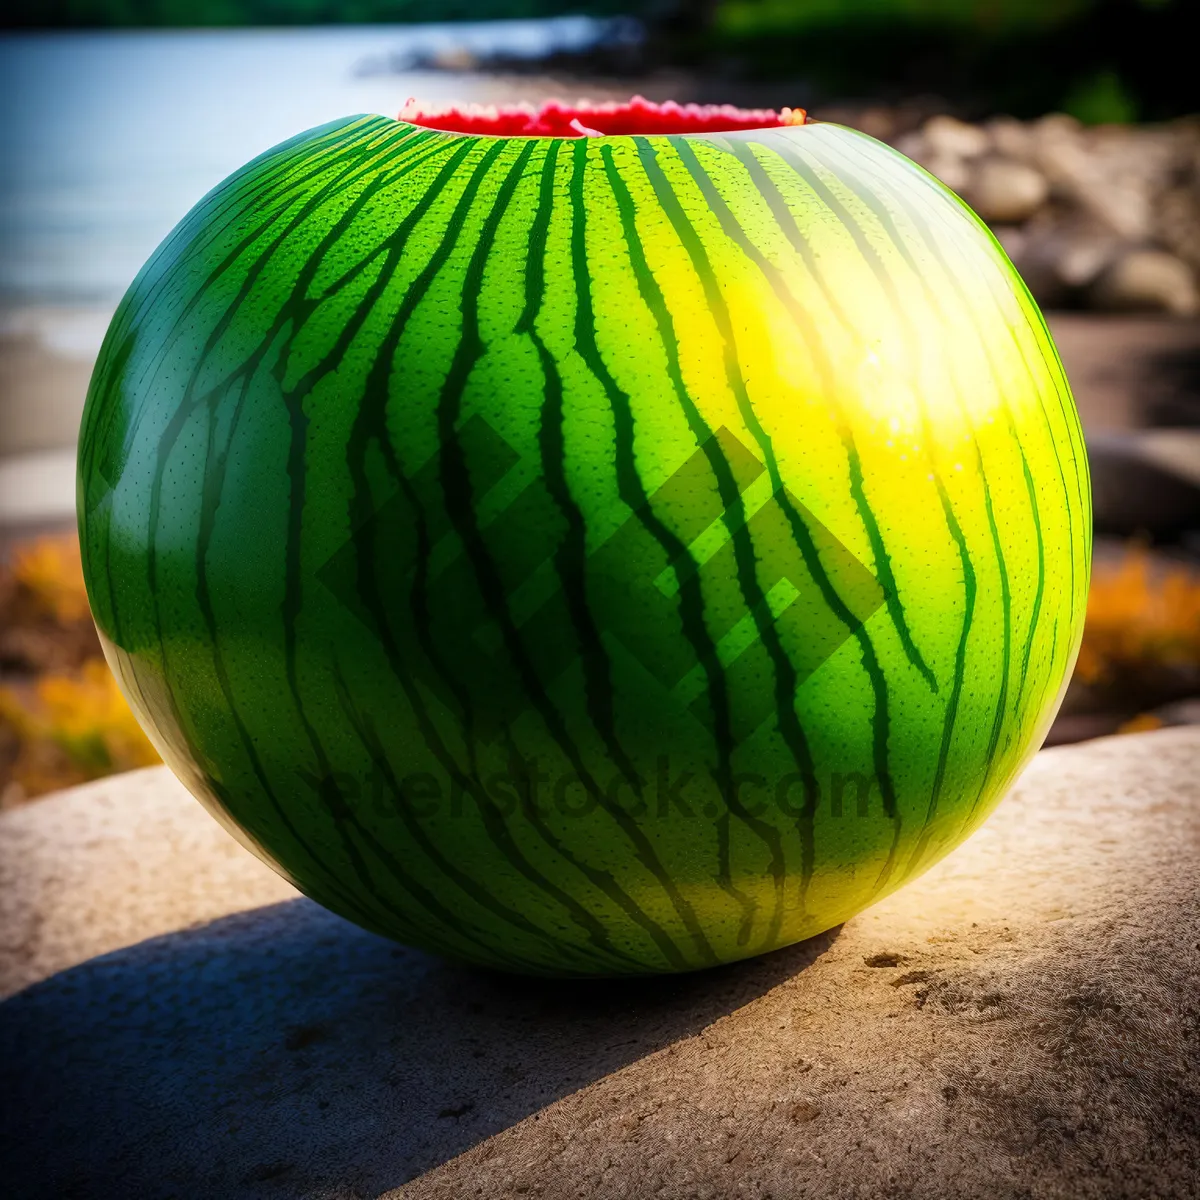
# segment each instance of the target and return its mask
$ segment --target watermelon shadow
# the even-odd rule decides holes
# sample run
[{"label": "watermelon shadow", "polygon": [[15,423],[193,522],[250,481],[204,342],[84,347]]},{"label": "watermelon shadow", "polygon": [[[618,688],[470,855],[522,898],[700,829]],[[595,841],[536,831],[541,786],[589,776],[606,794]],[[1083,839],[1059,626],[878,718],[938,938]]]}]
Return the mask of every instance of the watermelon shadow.
[{"label": "watermelon shadow", "polygon": [[700,1030],[803,970],[828,948],[838,931],[752,961],[692,975],[644,980],[568,982],[518,979],[456,966],[363,932],[304,899],[253,910],[138,944],[65,971],[0,1004],[0,1101],[6,1109],[0,1148],[11,1197],[267,1198],[376,1196],[411,1179],[583,1086]]}]

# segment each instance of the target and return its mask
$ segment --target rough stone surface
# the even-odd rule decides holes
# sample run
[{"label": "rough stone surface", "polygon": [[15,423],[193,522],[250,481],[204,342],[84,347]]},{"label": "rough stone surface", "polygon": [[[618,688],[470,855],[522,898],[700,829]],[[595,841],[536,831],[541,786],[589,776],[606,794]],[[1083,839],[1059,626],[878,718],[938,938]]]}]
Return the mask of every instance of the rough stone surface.
[{"label": "rough stone surface", "polygon": [[1192,319],[1145,315],[1108,315],[1100,317],[1079,313],[1057,313],[1049,315],[1049,324],[1072,386],[1086,434],[1115,433],[1150,425],[1200,428],[1200,388],[1197,383],[1200,360],[1200,323]]},{"label": "rough stone surface", "polygon": [[923,130],[924,138],[934,155],[947,157],[970,158],[982,154],[987,150],[989,142],[988,135],[984,130],[947,115],[936,115],[926,122]]},{"label": "rough stone surface", "polygon": [[1117,311],[1144,310],[1166,312],[1181,316],[1194,314],[1200,307],[1200,297],[1191,271],[1181,259],[1164,251],[1143,249],[1131,251],[1123,255],[1098,279],[1094,292],[1095,307]]},{"label": "rough stone surface", "polygon": [[1034,168],[1026,164],[1003,158],[989,158],[981,162],[973,172],[964,195],[979,216],[989,223],[1018,223],[1026,220],[1040,208],[1048,194],[1048,185],[1044,176]]},{"label": "rough stone surface", "polygon": [[1158,206],[1158,228],[1159,238],[1167,248],[1176,254],[1195,271],[1200,271],[1200,178],[1195,185],[1172,188],[1163,195]]},{"label": "rough stone surface", "polygon": [[198,804],[165,768],[151,768],[101,780],[3,814],[0,820],[0,997],[108,951],[248,908],[296,898],[297,891],[239,845]]},{"label": "rough stone surface", "polygon": [[1200,1186],[1200,730],[1174,729],[1042,752],[984,829],[923,878],[831,934],[751,963],[681,978],[581,985],[512,980],[445,964],[356,930],[302,899],[267,904],[284,890],[159,771],[67,793],[2,817],[7,985],[48,977],[0,1005],[5,1182],[10,1196],[259,1198],[444,1197],[775,1197],[1010,1198],[1195,1197]]},{"label": "rough stone surface", "polygon": [[901,131],[901,114],[845,110],[837,118],[886,139],[964,197],[992,227],[1042,306],[1112,310],[1145,310],[1187,315],[1197,312],[1200,275],[1200,124],[1190,118],[1161,125],[1089,127],[1064,114],[1052,114],[1028,123],[1001,116],[977,127],[940,114]]},{"label": "rough stone surface", "polygon": [[1200,514],[1200,431],[1185,429],[1162,429],[1123,435],[1094,434],[1089,438],[1088,453],[1093,499],[1094,524],[1096,531],[1130,538],[1151,530],[1159,534],[1180,536],[1196,526]]}]

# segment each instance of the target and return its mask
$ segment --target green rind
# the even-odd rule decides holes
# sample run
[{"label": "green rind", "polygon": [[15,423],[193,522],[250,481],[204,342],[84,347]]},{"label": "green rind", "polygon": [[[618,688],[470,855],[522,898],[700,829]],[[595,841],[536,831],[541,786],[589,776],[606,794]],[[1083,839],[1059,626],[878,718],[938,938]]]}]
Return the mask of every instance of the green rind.
[{"label": "green rind", "polygon": [[[445,134],[366,116],[315,129],[263,155],[203,199],[146,265],[116,314],[93,378],[81,434],[78,513],[89,594],[110,661],[135,710],[174,771],[244,842],[316,899],[367,927],[461,958],[529,973],[608,974],[687,970],[762,952],[829,928],[931,864],[979,824],[1045,734],[1077,650],[1090,566],[1090,496],[1079,424],[1056,353],[1037,308],[984,226],[934,180],[876,141],[831,125],[712,136],[504,140]],[[852,781],[872,784],[861,813]]]}]

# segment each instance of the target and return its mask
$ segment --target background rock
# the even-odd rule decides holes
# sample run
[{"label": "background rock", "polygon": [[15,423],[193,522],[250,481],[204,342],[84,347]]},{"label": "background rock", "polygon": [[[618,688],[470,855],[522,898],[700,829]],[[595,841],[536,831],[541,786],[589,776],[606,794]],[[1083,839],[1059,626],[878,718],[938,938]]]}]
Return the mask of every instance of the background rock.
[{"label": "background rock", "polygon": [[1096,307],[1114,311],[1160,311],[1182,316],[1194,315],[1200,305],[1196,284],[1191,271],[1182,260],[1164,251],[1149,249],[1139,249],[1126,252],[1108,267],[1096,282],[1093,292],[1093,300]]},{"label": "background rock", "polygon": [[[8,985],[57,972],[0,1006],[0,1091],[9,1106],[3,1151],[10,1195],[256,1197],[468,1196],[984,1198],[1194,1197],[1200,1187],[1200,909],[1200,730],[1181,728],[1042,752],[984,829],[921,879],[829,935],[756,961],[687,977],[584,985],[510,979],[451,966],[358,931],[302,899],[239,911],[283,889],[160,770],[75,790],[0,817],[4,894],[24,924],[4,923]],[[161,937],[163,911],[182,927]]]},{"label": "background rock", "polygon": [[1200,518],[1200,431],[1179,429],[1120,435],[1093,434],[1087,445],[1093,498],[1094,523],[1096,532],[1124,536],[1153,534],[1170,537],[1194,528]]},{"label": "background rock", "polygon": [[[1200,123],[1187,119],[1165,125],[1087,127],[1065,114],[1052,114],[1027,123],[1001,116],[976,126],[945,115],[930,116],[920,127],[891,134],[892,143],[961,195],[994,229],[1037,300],[1045,306],[1151,311],[1188,315],[1197,311],[1200,268]],[[890,137],[878,109],[870,109],[870,122],[877,136]],[[842,123],[865,126],[852,112],[837,113]]]},{"label": "background rock", "polygon": [[1005,158],[989,158],[980,162],[970,176],[965,197],[978,214],[989,223],[1018,223],[1026,220],[1040,208],[1049,194],[1049,188],[1044,175],[1031,166]]},{"label": "background rock", "polygon": [[964,159],[981,155],[988,149],[989,141],[987,133],[980,128],[947,115],[935,115],[927,121],[922,132],[930,153],[934,156]]},{"label": "background rock", "polygon": [[1158,237],[1164,245],[1182,259],[1195,271],[1200,270],[1200,188],[1197,184],[1173,188],[1164,194],[1158,208]]},{"label": "background rock", "polygon": [[1057,313],[1049,315],[1049,324],[1072,385],[1088,435],[1125,432],[1147,426],[1200,428],[1200,321],[1154,314],[1106,315],[1100,318],[1087,313]]}]

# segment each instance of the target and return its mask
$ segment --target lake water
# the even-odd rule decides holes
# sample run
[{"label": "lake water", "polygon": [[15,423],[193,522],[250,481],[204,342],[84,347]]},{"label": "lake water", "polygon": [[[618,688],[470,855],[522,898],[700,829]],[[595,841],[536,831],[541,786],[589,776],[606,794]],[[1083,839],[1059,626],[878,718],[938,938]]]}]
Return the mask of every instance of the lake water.
[{"label": "lake water", "polygon": [[404,69],[415,53],[504,51],[519,55],[589,43],[603,27],[585,17],[552,20],[464,25],[17,35],[0,38],[0,299],[7,307],[37,305],[113,305],[160,240],[205,192],[248,159],[297,132],[338,117],[366,112],[395,115],[411,95],[423,100],[504,100],[525,92],[538,99],[537,84],[507,84],[478,75]]}]

